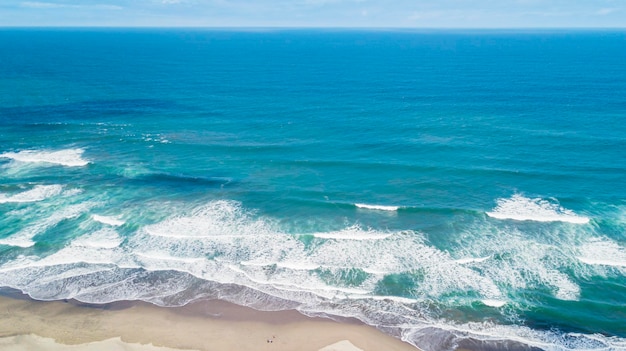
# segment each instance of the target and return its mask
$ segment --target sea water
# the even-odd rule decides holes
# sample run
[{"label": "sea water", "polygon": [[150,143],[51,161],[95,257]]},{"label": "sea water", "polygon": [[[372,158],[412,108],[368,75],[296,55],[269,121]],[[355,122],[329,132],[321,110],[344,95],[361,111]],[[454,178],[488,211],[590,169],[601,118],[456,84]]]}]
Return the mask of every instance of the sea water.
[{"label": "sea water", "polygon": [[93,304],[137,299],[164,306],[179,306],[198,299],[222,299],[264,310],[297,309],[305,314],[357,318],[425,350],[477,349],[626,350],[626,31],[467,31],[204,29],[1,29],[0,34],[0,287],[19,290],[38,300],[75,299]]}]

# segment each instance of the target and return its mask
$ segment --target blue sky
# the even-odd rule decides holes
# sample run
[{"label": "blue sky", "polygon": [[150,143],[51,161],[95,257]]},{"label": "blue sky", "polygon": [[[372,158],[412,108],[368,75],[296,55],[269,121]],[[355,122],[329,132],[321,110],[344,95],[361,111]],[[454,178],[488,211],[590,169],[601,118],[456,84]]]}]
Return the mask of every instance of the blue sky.
[{"label": "blue sky", "polygon": [[0,5],[0,26],[182,26],[237,27],[356,27],[473,28],[550,27],[626,27],[626,0],[409,0],[38,0],[1,0]]}]

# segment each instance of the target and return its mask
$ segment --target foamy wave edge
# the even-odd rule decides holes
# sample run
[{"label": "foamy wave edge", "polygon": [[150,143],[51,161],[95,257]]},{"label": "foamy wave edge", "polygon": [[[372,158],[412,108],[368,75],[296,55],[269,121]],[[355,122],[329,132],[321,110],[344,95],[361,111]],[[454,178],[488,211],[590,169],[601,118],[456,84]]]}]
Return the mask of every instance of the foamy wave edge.
[{"label": "foamy wave edge", "polygon": [[28,190],[9,196],[4,194],[0,194],[0,203],[26,203],[42,201],[46,199],[60,194],[63,189],[63,185],[35,185],[32,189]]},{"label": "foamy wave edge", "polygon": [[[512,326],[484,323],[456,324],[450,321],[418,319],[414,316],[402,316],[402,312],[412,305],[420,305],[419,300],[401,298],[393,296],[347,296],[346,300],[359,300],[369,308],[353,308],[356,304],[350,303],[343,307],[338,305],[336,300],[326,300],[317,296],[308,296],[314,300],[307,302],[303,301],[307,294],[299,295],[299,299],[291,300],[272,294],[272,289],[259,290],[251,286],[218,283],[199,279],[188,272],[177,271],[169,272],[148,270],[138,274],[145,280],[152,280],[164,274],[169,277],[163,283],[170,281],[198,281],[194,284],[196,292],[172,290],[170,295],[155,291],[149,292],[144,291],[138,295],[120,294],[119,290],[97,293],[90,298],[86,296],[67,296],[82,302],[98,304],[129,300],[137,300],[151,303],[163,307],[180,306],[203,299],[219,299],[264,311],[295,309],[306,315],[314,317],[339,318],[356,318],[367,324],[399,337],[404,341],[420,349],[439,350],[443,348],[433,348],[431,343],[446,340],[462,345],[466,342],[476,342],[495,345],[515,343],[533,346],[548,350],[626,350],[626,339],[575,333],[560,334],[550,331],[535,330],[522,326]],[[487,306],[498,308],[504,305],[504,301],[490,300],[481,300]],[[390,325],[387,320],[390,313],[404,319],[396,325]],[[111,265],[97,265],[101,267],[91,273],[111,272]],[[13,287],[36,299],[51,301],[62,298],[42,299],[32,295],[27,291]],[[138,267],[118,268],[112,269],[125,271],[129,270],[141,272]],[[379,320],[376,313],[371,314],[376,309],[383,319]],[[139,282],[139,288],[146,287]],[[160,259],[164,257],[154,257]]]},{"label": "foamy wave edge", "polygon": [[[306,314],[357,318],[368,324],[386,330],[393,329],[397,331],[397,335],[409,335],[412,330],[428,330],[433,328],[454,334],[459,331],[459,338],[504,342],[509,340],[551,349],[572,349],[550,341],[550,336],[539,331],[513,328],[506,333],[498,334],[503,326],[477,327],[449,324],[410,316],[411,321],[390,326],[381,321],[387,320],[385,314],[390,311],[399,318],[408,318],[401,313],[420,304],[420,300],[406,300],[397,297],[375,296],[362,296],[368,292],[343,289],[342,294],[347,299],[359,299],[369,308],[353,309],[349,305],[356,306],[361,304],[341,304],[335,299],[328,299],[308,291],[303,291],[296,286],[284,286],[278,287],[264,286],[265,282],[254,281],[262,285],[249,286],[227,281],[221,282],[204,279],[200,276],[194,276],[194,269],[188,270],[186,264],[196,262],[199,258],[182,258],[162,255],[159,251],[149,252],[134,251],[134,256],[153,261],[178,260],[185,264],[178,267],[178,271],[167,270],[154,266],[133,265],[136,261],[98,260],[89,255],[89,261],[98,262],[92,267],[93,271],[85,272],[78,263],[83,261],[71,261],[69,265],[76,264],[69,269],[63,269],[64,272],[98,276],[113,271],[119,271],[122,277],[139,277],[134,290],[129,292],[122,289],[112,289],[112,287],[130,287],[123,284],[132,279],[124,279],[111,285],[103,285],[100,293],[86,289],[81,291],[92,295],[75,296],[77,300],[89,303],[103,303],[124,300],[140,300],[163,306],[174,306],[188,303],[203,298],[219,298],[238,304],[260,309],[272,310],[295,308]],[[206,226],[206,220],[214,217],[214,209],[224,210],[226,219],[231,220],[239,218],[241,209],[238,204],[227,202],[218,202],[193,212],[201,217],[194,219]],[[337,233],[343,238],[356,233],[371,238],[371,234],[357,227],[353,227]],[[153,281],[162,277],[173,285],[151,286],[155,290],[146,292],[145,282]],[[108,240],[112,236],[116,245],[104,247],[114,249],[120,244],[119,237],[108,227],[106,232],[102,232],[100,236]],[[479,263],[487,261],[490,257],[456,259],[457,264]],[[252,220],[242,223],[253,229],[256,234],[259,229],[270,229]],[[310,268],[300,266],[294,267],[291,261],[275,262],[277,267]],[[503,300],[482,300],[483,304],[496,308]],[[407,342],[424,349],[422,340],[407,338]],[[171,219],[177,224],[189,224],[187,217]],[[602,339],[602,342],[616,350],[614,341]],[[179,290],[180,286],[194,286],[193,291]],[[163,287],[172,288],[165,295],[159,289]],[[57,282],[61,280],[55,275],[47,279]],[[585,340],[593,336],[584,335],[578,337]],[[241,222],[232,228],[239,231]],[[68,281],[75,281],[73,274]],[[162,224],[167,227],[168,219]],[[89,244],[90,247],[103,247]],[[198,282],[197,286],[189,281]],[[210,224],[206,228],[214,228]],[[57,296],[52,299],[62,298]]]},{"label": "foamy wave edge", "polygon": [[67,149],[55,151],[41,150],[24,150],[17,152],[7,152],[0,154],[0,158],[7,158],[18,162],[29,163],[36,163],[53,164],[71,167],[80,167],[88,165],[90,162],[81,157],[85,150],[80,148],[76,148],[74,149]]},{"label": "foamy wave edge", "polygon": [[374,205],[359,203],[355,203],[354,206],[361,209],[375,210],[382,211],[389,211],[391,212],[396,211],[401,207],[399,206],[379,205]]},{"label": "foamy wave edge", "polygon": [[545,222],[566,222],[574,224],[585,224],[589,222],[590,218],[578,215],[572,211],[564,208],[559,205],[540,198],[528,198],[516,193],[510,198],[497,200],[497,206],[491,211],[486,212],[486,215],[492,218],[504,220],[528,221]]},{"label": "foamy wave edge", "polygon": [[120,226],[124,224],[126,222],[115,217],[110,216],[106,216],[94,214],[93,213],[92,218],[93,220],[100,223],[105,224],[112,226]]}]

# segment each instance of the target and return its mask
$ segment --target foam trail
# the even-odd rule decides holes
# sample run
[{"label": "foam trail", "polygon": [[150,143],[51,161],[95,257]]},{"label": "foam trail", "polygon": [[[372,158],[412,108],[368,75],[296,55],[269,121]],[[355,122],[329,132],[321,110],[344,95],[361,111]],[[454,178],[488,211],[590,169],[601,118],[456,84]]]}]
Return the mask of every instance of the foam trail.
[{"label": "foam trail", "polygon": [[576,258],[581,262],[590,265],[597,265],[617,267],[626,267],[626,249],[614,242],[609,240],[595,239],[583,245],[580,249],[581,255]]},{"label": "foam trail", "polygon": [[81,203],[83,204],[72,205],[68,206],[37,222],[6,238],[0,240],[0,244],[22,247],[26,248],[35,245],[33,238],[38,235],[55,226],[63,220],[75,218],[88,210],[96,204],[93,203]]},{"label": "foam trail", "polygon": [[53,164],[71,167],[77,167],[86,166],[90,162],[82,158],[84,151],[83,149],[66,149],[57,151],[33,150],[25,150],[18,152],[9,152],[0,154],[0,158],[8,158],[19,162],[30,163],[40,163]]},{"label": "foam trail", "polygon": [[497,307],[496,308],[504,306],[506,303],[506,301],[497,300],[491,299],[484,299],[480,301],[487,306],[493,307]]},{"label": "foam trail", "polygon": [[[0,266],[0,280],[43,299],[52,299],[76,297],[86,302],[141,299],[166,305],[177,305],[186,302],[195,287],[213,283],[219,297],[230,301],[248,305],[279,302],[299,306],[299,310],[358,318],[369,324],[409,329],[422,325],[432,329],[440,326],[435,316],[421,315],[432,301],[454,307],[460,300],[450,299],[450,292],[472,292],[470,299],[461,300],[494,308],[503,313],[517,301],[508,299],[502,288],[526,289],[535,285],[547,286],[559,299],[576,299],[580,289],[561,272],[563,251],[554,251],[551,244],[539,243],[509,230],[497,233],[492,240],[468,243],[460,252],[443,250],[429,244],[426,236],[418,232],[363,229],[356,225],[335,232],[317,233],[309,247],[294,234],[281,232],[271,219],[257,217],[234,201],[214,201],[143,227],[132,235],[121,237],[113,226],[107,225],[76,239],[62,251],[42,259],[34,258]],[[396,293],[377,289],[387,274],[397,274],[415,283],[406,296],[388,296]],[[442,328],[456,332],[458,326],[465,334],[459,337],[492,339],[500,330],[478,325],[456,326],[446,321]],[[517,330],[510,330],[510,339],[539,343],[542,339],[538,336],[524,338]],[[158,289],[154,288],[155,277],[168,276],[159,281]],[[581,248],[581,257],[591,257]],[[181,291],[188,291],[189,295],[182,296]],[[227,284],[222,290],[219,284]]]},{"label": "foam trail", "polygon": [[104,228],[102,229],[90,234],[83,235],[73,241],[71,245],[74,247],[83,247],[96,248],[111,249],[119,247],[123,241],[123,240],[116,231],[110,228]]},{"label": "foam trail", "polygon": [[360,203],[357,203],[354,205],[358,208],[373,210],[386,211],[396,211],[401,207],[397,206],[375,205],[364,204]]},{"label": "foam trail", "polygon": [[[432,339],[432,335],[443,332],[455,339],[453,344],[470,339],[492,343],[488,349],[510,349],[503,344],[500,348],[492,347],[504,342],[513,342],[546,350],[626,350],[626,339],[618,337],[611,337],[598,334],[564,333],[557,331],[552,331],[535,330],[525,326],[507,325],[501,325],[488,321],[459,324],[445,320],[434,321],[408,328],[403,331],[402,339],[408,341],[422,349],[441,349],[440,338]],[[531,349],[528,347],[520,348],[519,346],[512,349]],[[431,344],[434,339],[435,344]]]},{"label": "foam trail", "polygon": [[467,258],[457,259],[455,262],[459,264],[460,264],[479,263],[487,260],[492,257],[488,256],[490,257],[471,258]]},{"label": "foam trail", "polygon": [[393,233],[378,232],[371,230],[364,230],[357,226],[353,226],[340,231],[330,232],[323,232],[311,234],[317,238],[327,239],[346,240],[380,240],[385,239],[393,235]]},{"label": "foam trail", "polygon": [[60,194],[64,186],[58,185],[37,185],[31,189],[11,196],[8,196],[4,194],[0,194],[0,203],[23,203],[36,202],[41,201],[46,199]]},{"label": "foam trail", "polygon": [[497,205],[494,210],[486,213],[489,217],[500,219],[509,219],[521,221],[556,222],[567,222],[577,224],[583,224],[588,223],[590,219],[587,217],[577,215],[570,210],[565,209],[557,204],[538,198],[533,199],[527,198],[519,194],[515,194],[510,199],[497,199]]},{"label": "foam trail", "polygon": [[93,220],[101,223],[113,226],[120,226],[126,223],[125,222],[125,221],[120,220],[115,217],[109,216],[105,216],[94,214],[93,213],[92,218]]}]

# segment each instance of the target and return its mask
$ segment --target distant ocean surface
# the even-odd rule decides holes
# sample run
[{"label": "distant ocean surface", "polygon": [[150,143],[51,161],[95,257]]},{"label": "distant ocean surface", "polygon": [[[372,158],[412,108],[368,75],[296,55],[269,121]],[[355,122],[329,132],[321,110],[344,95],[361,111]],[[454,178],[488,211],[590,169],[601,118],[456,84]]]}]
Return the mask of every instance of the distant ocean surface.
[{"label": "distant ocean surface", "polygon": [[164,306],[179,306],[198,299],[222,299],[264,310],[297,309],[306,314],[354,317],[426,350],[479,349],[626,350],[626,31],[425,31],[118,29],[0,29],[0,288],[20,290],[38,300],[74,299],[91,303],[138,299]]}]

